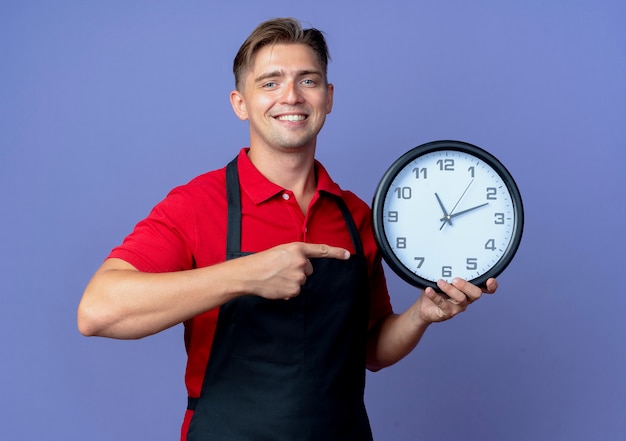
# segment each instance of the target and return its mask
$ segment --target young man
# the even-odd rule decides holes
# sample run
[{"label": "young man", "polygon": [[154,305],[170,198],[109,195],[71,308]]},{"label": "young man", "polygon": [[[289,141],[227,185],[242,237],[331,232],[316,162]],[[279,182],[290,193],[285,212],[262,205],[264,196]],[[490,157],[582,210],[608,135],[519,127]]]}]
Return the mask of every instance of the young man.
[{"label": "young man", "polygon": [[[369,207],[352,193],[339,188],[315,157],[316,139],[333,104],[333,85],[327,82],[328,49],[321,31],[303,28],[294,19],[277,19],[260,24],[242,45],[234,61],[236,88],[229,97],[236,116],[249,122],[250,144],[226,167],[203,175],[172,191],[109,256],[87,286],[78,310],[78,327],[83,334],[125,339],[144,337],[184,322],[188,359],[186,377],[189,400],[181,435],[181,440],[366,440],[372,437],[363,401],[365,369],[377,370],[397,362],[414,348],[430,323],[450,319],[482,295],[481,289],[463,280],[438,285],[450,298],[446,300],[428,288],[407,311],[399,315],[392,312],[379,254],[373,238]],[[489,292],[495,292],[498,284],[492,278],[487,284]]]}]

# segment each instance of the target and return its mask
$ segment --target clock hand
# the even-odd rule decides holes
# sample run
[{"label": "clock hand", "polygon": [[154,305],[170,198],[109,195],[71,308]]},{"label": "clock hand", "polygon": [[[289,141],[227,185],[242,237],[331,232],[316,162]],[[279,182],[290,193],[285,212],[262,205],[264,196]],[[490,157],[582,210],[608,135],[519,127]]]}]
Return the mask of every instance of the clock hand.
[{"label": "clock hand", "polygon": [[466,213],[475,210],[484,206],[488,205],[489,203],[488,202],[482,204],[453,214],[447,215],[439,220],[445,223],[446,222],[450,222],[450,219]]},{"label": "clock hand", "polygon": [[[452,225],[452,223],[450,219],[450,215],[447,212],[440,198],[436,192],[435,194],[436,198],[439,204],[444,216],[441,220],[444,221],[444,226],[446,221],[447,222],[451,225]],[[443,224],[442,227],[443,229]]]},{"label": "clock hand", "polygon": [[464,196],[467,192],[469,188],[472,184],[474,180],[473,178],[469,183],[467,187],[465,189],[457,202],[454,206],[450,213],[450,215],[452,214],[457,207]]},{"label": "clock hand", "polygon": [[472,184],[474,180],[475,179],[471,179],[469,183],[463,192],[451,211],[447,216],[447,220],[446,218],[441,219],[443,222],[440,228],[440,231],[445,226],[446,222],[450,223],[450,225],[452,225],[451,220],[452,214],[459,204],[469,189]]}]

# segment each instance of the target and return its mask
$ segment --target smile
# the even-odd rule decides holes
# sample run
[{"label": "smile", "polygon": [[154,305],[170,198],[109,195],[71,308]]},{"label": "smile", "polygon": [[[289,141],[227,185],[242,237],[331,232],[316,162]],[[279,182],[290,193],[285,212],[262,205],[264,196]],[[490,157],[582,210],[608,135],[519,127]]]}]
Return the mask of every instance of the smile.
[{"label": "smile", "polygon": [[280,115],[276,117],[277,120],[282,121],[288,121],[293,122],[302,121],[306,119],[306,115]]}]

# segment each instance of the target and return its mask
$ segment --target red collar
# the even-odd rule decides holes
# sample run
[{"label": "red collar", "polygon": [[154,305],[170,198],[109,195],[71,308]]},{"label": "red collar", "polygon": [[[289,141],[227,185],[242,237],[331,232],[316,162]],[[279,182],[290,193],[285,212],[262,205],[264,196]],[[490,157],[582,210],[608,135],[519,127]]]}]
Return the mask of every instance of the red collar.
[{"label": "red collar", "polygon": [[[255,204],[259,204],[285,191],[285,189],[269,181],[251,162],[247,154],[250,148],[242,148],[238,157],[238,164],[240,184],[243,189]],[[321,163],[315,160],[315,168],[317,176],[317,193],[326,192],[341,197],[341,190],[338,184],[333,181],[328,173]]]}]

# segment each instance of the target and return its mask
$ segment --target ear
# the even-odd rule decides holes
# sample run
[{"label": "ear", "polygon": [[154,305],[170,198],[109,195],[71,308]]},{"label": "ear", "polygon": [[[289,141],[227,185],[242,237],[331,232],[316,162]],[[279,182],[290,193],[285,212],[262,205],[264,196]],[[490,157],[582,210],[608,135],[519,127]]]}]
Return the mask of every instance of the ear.
[{"label": "ear", "polygon": [[245,100],[241,92],[237,90],[233,90],[230,94],[230,99],[231,105],[237,117],[241,120],[247,120],[248,116],[245,103]]},{"label": "ear", "polygon": [[334,85],[330,83],[327,86],[327,95],[326,110],[326,114],[330,114],[332,110],[333,105]]}]

